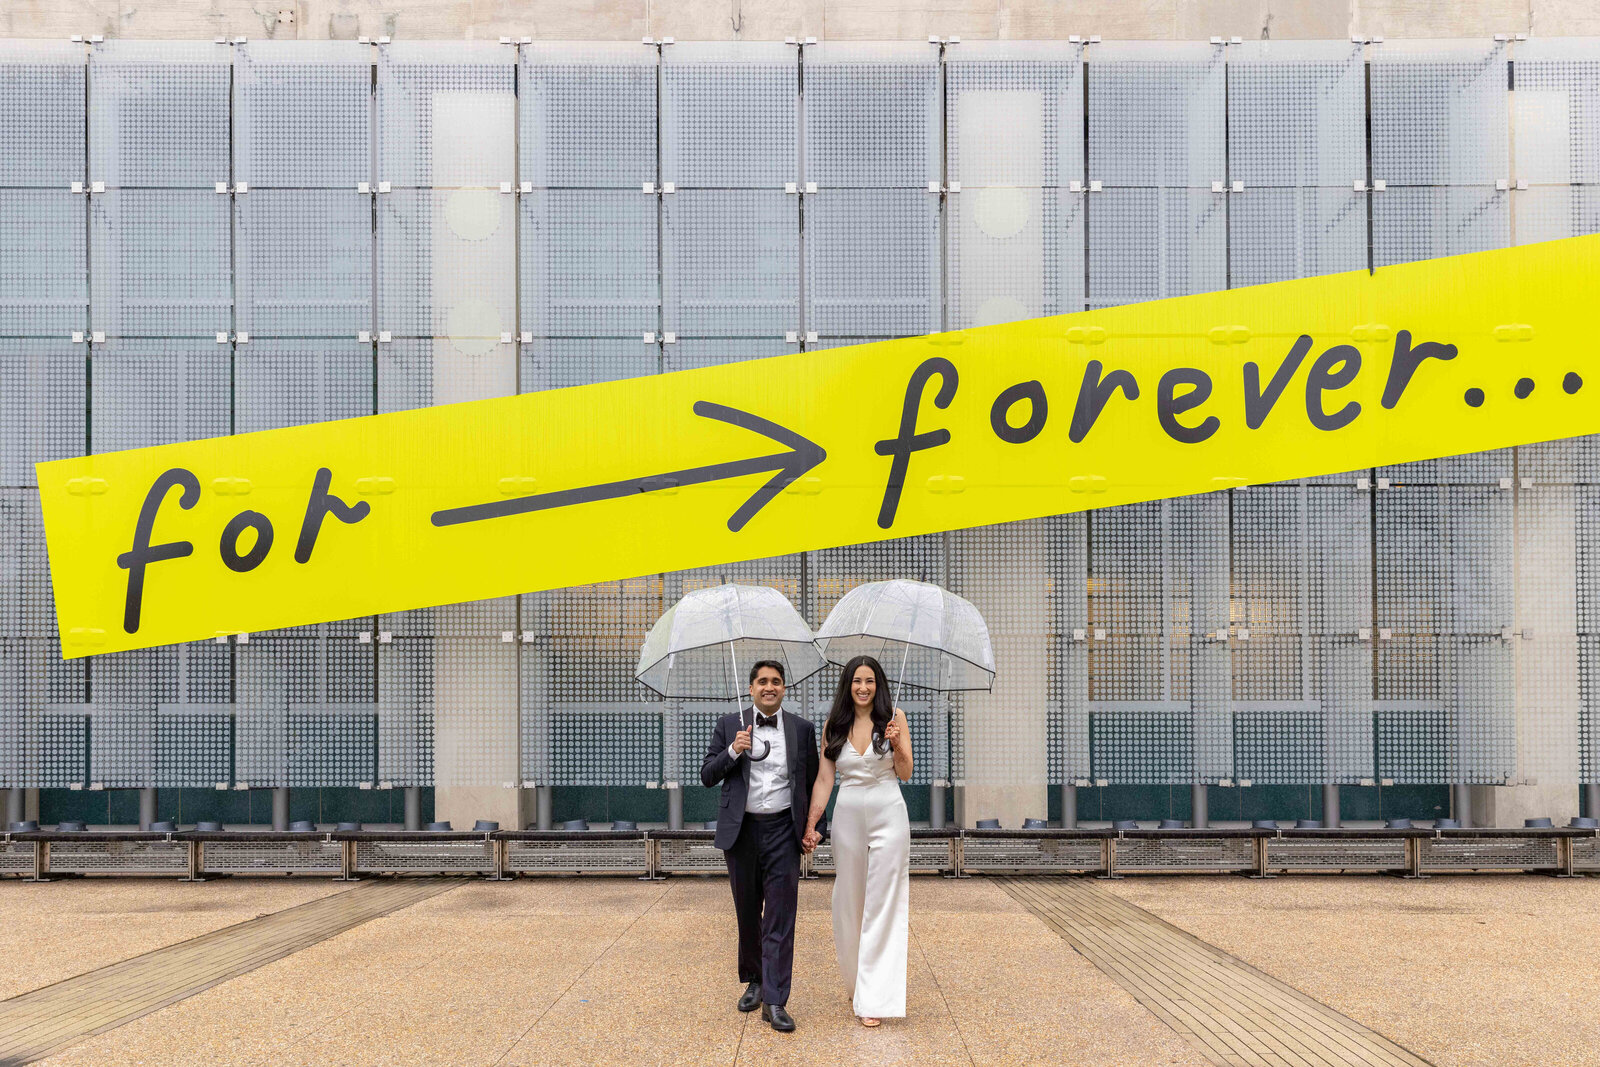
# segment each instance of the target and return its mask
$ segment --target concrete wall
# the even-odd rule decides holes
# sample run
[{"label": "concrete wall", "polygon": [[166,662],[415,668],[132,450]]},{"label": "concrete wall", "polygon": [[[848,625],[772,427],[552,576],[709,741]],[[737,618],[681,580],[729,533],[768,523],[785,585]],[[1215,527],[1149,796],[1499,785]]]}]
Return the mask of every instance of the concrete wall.
[{"label": "concrete wall", "polygon": [[302,0],[155,0],[151,2],[91,3],[80,0],[9,0],[0,6],[0,37],[66,37],[77,34],[148,38],[243,37],[289,39],[341,39],[385,35],[408,39],[530,36],[540,39],[621,40],[669,36],[684,40],[781,40],[788,36],[838,40],[926,39],[929,35],[975,39],[1048,39],[1097,33],[1109,39],[1205,39],[1215,35],[1283,39],[1366,37],[1474,37],[1521,33],[1549,36],[1600,35],[1600,5],[1591,0],[455,0]]}]

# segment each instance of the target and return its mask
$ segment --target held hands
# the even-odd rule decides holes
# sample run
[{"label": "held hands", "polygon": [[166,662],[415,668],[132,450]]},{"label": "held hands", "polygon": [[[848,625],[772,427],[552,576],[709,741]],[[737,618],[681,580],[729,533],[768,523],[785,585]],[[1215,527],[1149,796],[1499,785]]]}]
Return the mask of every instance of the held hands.
[{"label": "held hands", "polygon": [[745,728],[736,733],[735,737],[732,743],[732,748],[735,754],[742,754],[750,751],[752,746],[751,737],[751,728]]},{"label": "held hands", "polygon": [[809,853],[813,852],[820,843],[822,838],[820,833],[813,827],[807,831],[802,840],[802,848],[804,852]]}]

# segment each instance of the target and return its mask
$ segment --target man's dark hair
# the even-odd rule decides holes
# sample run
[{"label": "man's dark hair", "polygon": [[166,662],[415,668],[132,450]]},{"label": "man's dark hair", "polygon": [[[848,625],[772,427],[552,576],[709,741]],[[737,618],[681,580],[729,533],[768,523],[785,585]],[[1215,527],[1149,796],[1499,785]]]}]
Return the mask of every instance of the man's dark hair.
[{"label": "man's dark hair", "polygon": [[749,683],[753,685],[762,668],[772,668],[786,683],[786,677],[783,665],[775,660],[759,660],[752,666],[749,675]]}]

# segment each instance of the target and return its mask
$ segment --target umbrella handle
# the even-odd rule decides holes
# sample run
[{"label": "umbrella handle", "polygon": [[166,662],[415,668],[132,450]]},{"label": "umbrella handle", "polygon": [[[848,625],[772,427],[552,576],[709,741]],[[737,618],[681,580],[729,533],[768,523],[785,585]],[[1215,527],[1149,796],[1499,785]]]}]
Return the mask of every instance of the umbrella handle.
[{"label": "umbrella handle", "polygon": [[[771,752],[771,743],[756,737],[754,730],[754,711],[750,727],[752,748],[744,754],[752,762],[761,762],[768,758]],[[759,755],[756,754],[755,747],[758,741],[763,747]],[[741,726],[743,722],[741,713]]]}]

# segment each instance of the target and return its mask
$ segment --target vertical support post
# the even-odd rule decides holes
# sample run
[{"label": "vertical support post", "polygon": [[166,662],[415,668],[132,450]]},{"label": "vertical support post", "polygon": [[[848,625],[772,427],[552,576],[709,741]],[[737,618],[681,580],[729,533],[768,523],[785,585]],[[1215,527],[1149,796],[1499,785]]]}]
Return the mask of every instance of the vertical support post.
[{"label": "vertical support post", "polygon": [[1591,783],[1584,786],[1584,795],[1587,807],[1586,816],[1591,817],[1600,817],[1600,783]]},{"label": "vertical support post", "polygon": [[1194,783],[1191,788],[1192,802],[1192,826],[1197,829],[1208,827],[1209,823],[1207,784],[1202,783]]},{"label": "vertical support post", "polygon": [[34,842],[34,867],[32,876],[28,880],[32,882],[48,882],[49,862],[48,841],[38,840]]},{"label": "vertical support post", "polygon": [[421,786],[407,786],[404,790],[404,830],[409,831],[418,831],[422,830],[421,809]]},{"label": "vertical support post", "polygon": [[344,840],[340,842],[341,848],[341,872],[339,880],[344,881],[355,881],[355,866],[357,842],[353,840]]},{"label": "vertical support post", "polygon": [[277,831],[285,831],[289,828],[290,800],[290,791],[288,787],[274,787],[272,791],[272,830]]},{"label": "vertical support post", "polygon": [[681,784],[669,784],[667,789],[668,811],[668,830],[683,830],[683,793]]},{"label": "vertical support post", "polygon": [[1463,783],[1457,783],[1452,786],[1455,816],[1463,828],[1475,826],[1472,816],[1471,787]]},{"label": "vertical support post", "polygon": [[1075,829],[1077,825],[1077,786],[1071,783],[1064,783],[1061,787],[1061,824],[1063,829]]},{"label": "vertical support post", "polygon": [[1339,785],[1332,783],[1325,783],[1322,788],[1323,795],[1322,812],[1322,820],[1325,827],[1335,829],[1339,828],[1341,819],[1340,810],[1340,798]]},{"label": "vertical support post", "polygon": [[946,805],[947,787],[942,783],[937,782],[929,785],[929,824],[932,829],[942,829],[946,826],[945,809]]},{"label": "vertical support post", "polygon": [[25,817],[25,793],[23,788],[17,787],[7,789],[6,808],[6,825],[8,829],[13,823],[23,821]]},{"label": "vertical support post", "polygon": [[152,787],[147,787],[139,789],[139,830],[144,831],[149,830],[152,823],[157,820],[157,808],[158,796],[157,789]]},{"label": "vertical support post", "polygon": [[552,830],[553,818],[553,786],[546,785],[536,787],[536,828],[540,830]]}]

